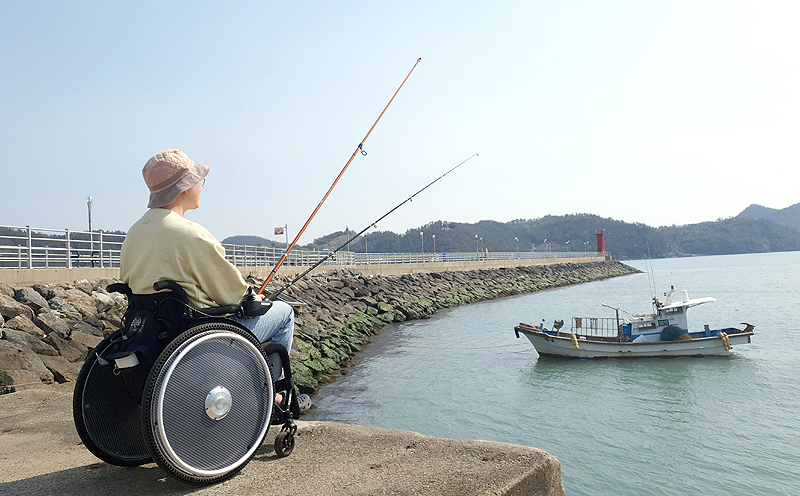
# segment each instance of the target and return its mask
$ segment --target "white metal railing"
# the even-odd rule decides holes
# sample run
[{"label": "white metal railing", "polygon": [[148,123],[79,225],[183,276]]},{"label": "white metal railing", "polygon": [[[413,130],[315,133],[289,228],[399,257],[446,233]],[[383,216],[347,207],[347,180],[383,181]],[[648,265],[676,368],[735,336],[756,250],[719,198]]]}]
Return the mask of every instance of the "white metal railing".
[{"label": "white metal railing", "polygon": [[119,252],[125,236],[97,231],[90,232],[63,230],[10,226],[0,226],[0,268],[53,268],[96,267],[119,267]]},{"label": "white metal railing", "polygon": [[618,327],[621,323],[615,318],[573,317],[570,332],[581,335],[607,337],[616,337],[618,334]]},{"label": "white metal railing", "polygon": [[[77,267],[119,267],[120,250],[126,235],[105,233],[101,231],[74,231],[0,225],[0,268],[54,268]],[[607,255],[590,252],[452,252],[426,253],[361,253],[340,250],[325,261],[323,265],[362,265],[457,262],[496,260],[566,258],[603,257]],[[284,248],[263,246],[224,244],[227,259],[236,266],[274,266],[284,253]],[[291,251],[284,264],[290,266],[311,266],[330,254],[330,250],[298,250]]]}]

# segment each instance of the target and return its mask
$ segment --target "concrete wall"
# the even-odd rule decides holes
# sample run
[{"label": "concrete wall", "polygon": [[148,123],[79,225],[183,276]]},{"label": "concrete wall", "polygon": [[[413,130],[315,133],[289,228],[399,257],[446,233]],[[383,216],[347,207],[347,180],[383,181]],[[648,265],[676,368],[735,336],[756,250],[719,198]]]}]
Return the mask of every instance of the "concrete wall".
[{"label": "concrete wall", "polygon": [[61,268],[59,269],[0,269],[0,281],[16,288],[38,284],[67,283],[82,279],[89,280],[97,280],[107,278],[115,278],[119,277],[119,268]]},{"label": "concrete wall", "polygon": [[[490,260],[462,262],[362,265],[347,266],[329,265],[317,267],[311,274],[321,274],[335,269],[348,268],[356,270],[365,275],[398,275],[412,273],[423,273],[453,271],[464,271],[569,263],[578,263],[595,262],[606,258],[602,255],[594,257],[535,259]],[[119,268],[61,268],[59,269],[0,269],[0,281],[14,287],[29,286],[33,284],[61,283],[84,279],[95,280],[119,277]],[[239,267],[244,277],[251,275],[258,280],[265,280],[273,267]],[[283,265],[277,273],[281,276],[295,276],[305,271],[308,267]]]}]

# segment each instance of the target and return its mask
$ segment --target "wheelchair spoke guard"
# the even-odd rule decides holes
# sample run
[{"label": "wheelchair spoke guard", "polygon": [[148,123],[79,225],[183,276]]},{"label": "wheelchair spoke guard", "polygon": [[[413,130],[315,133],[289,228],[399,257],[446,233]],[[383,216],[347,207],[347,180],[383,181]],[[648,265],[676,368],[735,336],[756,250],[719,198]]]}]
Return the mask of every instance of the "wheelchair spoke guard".
[{"label": "wheelchair spoke guard", "polygon": [[102,341],[85,361],[77,379],[73,395],[73,417],[76,428],[83,443],[95,456],[108,463],[120,466],[137,466],[152,461],[149,450],[143,436],[140,421],[140,406],[136,398],[131,397],[122,377],[115,372],[113,364],[98,359],[97,354],[102,352],[114,340],[119,339],[121,331],[117,331]]},{"label": "wheelchair spoke guard", "polygon": [[141,420],[145,441],[155,461],[164,469],[179,480],[194,484],[212,484],[233,476],[247,464],[263,441],[270,424],[274,395],[269,363],[258,342],[250,332],[232,323],[208,322],[187,330],[165,348],[150,372],[142,401]]}]

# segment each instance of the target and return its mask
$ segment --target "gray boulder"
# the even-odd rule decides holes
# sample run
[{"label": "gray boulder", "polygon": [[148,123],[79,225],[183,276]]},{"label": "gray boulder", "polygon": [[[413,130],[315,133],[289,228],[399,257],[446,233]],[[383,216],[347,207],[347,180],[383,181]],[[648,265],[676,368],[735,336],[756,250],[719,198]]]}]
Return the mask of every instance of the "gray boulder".
[{"label": "gray boulder", "polygon": [[47,284],[43,285],[44,284],[35,284],[31,287],[37,292],[44,298],[47,300],[49,300],[55,296],[54,290],[51,285]]},{"label": "gray boulder", "polygon": [[71,330],[65,321],[57,312],[51,312],[43,312],[35,316],[33,322],[47,334],[58,334],[63,339],[68,339],[71,333]]},{"label": "gray boulder", "polygon": [[99,336],[85,333],[78,331],[72,331],[70,342],[82,345],[86,347],[91,350],[95,349],[99,343],[104,339]]},{"label": "gray boulder", "polygon": [[11,297],[5,294],[0,294],[0,315],[10,319],[19,315],[23,315],[27,317],[32,321],[34,317],[34,313],[31,308],[17,301]]},{"label": "gray boulder", "polygon": [[41,309],[50,310],[50,308],[46,300],[37,292],[31,288],[27,287],[24,287],[19,289],[15,292],[14,299],[30,307],[35,312]]},{"label": "gray boulder", "polygon": [[97,317],[97,308],[93,297],[78,289],[67,289],[60,297],[75,308],[79,312],[83,318],[88,317]]},{"label": "gray boulder", "polygon": [[84,361],[88,353],[88,347],[81,343],[68,340],[61,338],[57,333],[50,333],[42,340],[46,343],[50,345],[57,350],[59,354],[71,362],[80,361]]},{"label": "gray boulder", "polygon": [[24,331],[5,328],[2,333],[2,339],[28,348],[35,353],[39,355],[47,355],[54,356],[59,354],[53,347],[42,341],[38,338]]},{"label": "gray boulder", "polygon": [[114,298],[107,294],[99,292],[95,292],[91,294],[94,298],[97,311],[101,313],[106,311],[114,306],[116,302]]},{"label": "gray boulder", "polygon": [[12,287],[5,283],[0,282],[0,294],[3,294],[7,296],[13,297],[15,293],[15,291]]},{"label": "gray boulder", "polygon": [[98,319],[94,319],[92,324],[80,320],[76,320],[68,318],[63,319],[71,331],[71,336],[74,336],[74,332],[80,332],[91,335],[103,337],[104,336],[103,327],[104,329],[103,322]]},{"label": "gray boulder", "polygon": [[[15,343],[4,340],[0,340],[0,386],[11,386],[23,384],[32,377],[41,382],[48,384],[52,384],[54,380],[53,375],[44,365],[41,359],[32,351]],[[31,374],[22,374],[18,371],[26,371]]]},{"label": "gray boulder", "polygon": [[24,315],[19,315],[5,322],[5,327],[12,329],[26,332],[41,339],[45,333]]},{"label": "gray boulder", "polygon": [[57,311],[61,313],[65,316],[72,319],[79,320],[83,318],[82,314],[71,304],[64,300],[63,298],[55,296],[49,300],[49,305],[51,309]]},{"label": "gray boulder", "polygon": [[83,292],[87,295],[91,296],[94,289],[94,285],[89,282],[84,280],[74,284],[74,288]]},{"label": "gray boulder", "polygon": [[62,356],[40,356],[41,359],[46,368],[53,374],[55,382],[60,383],[71,382],[75,382],[82,366],[80,363],[72,363]]}]

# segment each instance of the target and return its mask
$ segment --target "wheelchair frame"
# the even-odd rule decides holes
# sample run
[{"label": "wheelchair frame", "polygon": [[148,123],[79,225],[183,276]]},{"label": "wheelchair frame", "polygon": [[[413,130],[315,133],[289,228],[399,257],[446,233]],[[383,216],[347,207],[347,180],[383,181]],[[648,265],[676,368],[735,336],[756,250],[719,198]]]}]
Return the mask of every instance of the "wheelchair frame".
[{"label": "wheelchair frame", "polygon": [[[73,398],[73,417],[80,438],[94,455],[112,465],[135,466],[154,461],[178,480],[193,484],[215,484],[238,473],[252,458],[272,425],[282,426],[273,446],[278,457],[288,456],[293,450],[299,410],[288,354],[283,346],[272,342],[260,343],[246,327],[224,316],[244,313],[241,306],[230,306],[196,309],[190,307],[184,290],[174,281],[160,281],[153,285],[155,290],[171,290],[150,295],[134,295],[125,284],[109,285],[108,290],[125,294],[129,303],[121,328],[105,338],[87,358],[78,377]],[[280,360],[283,376],[273,377],[270,357]],[[284,395],[280,405],[273,403],[276,390]]]}]

